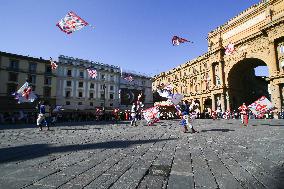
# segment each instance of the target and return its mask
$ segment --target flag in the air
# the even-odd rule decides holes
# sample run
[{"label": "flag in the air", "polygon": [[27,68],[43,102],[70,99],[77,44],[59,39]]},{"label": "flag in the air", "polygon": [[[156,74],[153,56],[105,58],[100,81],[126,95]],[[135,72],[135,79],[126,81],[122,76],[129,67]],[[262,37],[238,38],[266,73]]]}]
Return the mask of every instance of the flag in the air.
[{"label": "flag in the air", "polygon": [[88,67],[87,71],[90,77],[92,78],[96,78],[97,76],[97,71],[95,69],[89,68]]},{"label": "flag in the air", "polygon": [[54,62],[56,61],[52,61],[54,60],[50,57],[51,67],[53,70],[57,69],[58,65]]},{"label": "flag in the air", "polygon": [[32,91],[32,87],[31,86],[30,87],[28,82],[25,82],[23,86],[16,92],[11,95],[14,95],[15,97],[15,99],[17,99],[19,104],[25,102],[33,102],[37,99],[37,95]]},{"label": "flag in the air", "polygon": [[155,106],[153,107],[152,107],[142,111],[143,112],[143,116],[145,120],[146,120],[149,125],[155,124],[154,123],[159,121],[160,116],[159,107]]},{"label": "flag in the air", "polygon": [[254,114],[258,116],[259,115],[261,115],[267,112],[268,111],[275,109],[274,105],[264,96],[263,96],[250,105],[248,107],[252,112]]},{"label": "flag in the air", "polygon": [[130,75],[124,78],[124,79],[128,81],[128,82],[132,82],[134,80],[132,76]]},{"label": "flag in the air", "polygon": [[179,36],[173,36],[172,40],[172,44],[175,46],[177,46],[181,43],[187,42],[191,42],[192,44],[192,42],[186,39],[178,37]]},{"label": "flag in the air", "polygon": [[234,45],[235,44],[229,43],[225,49],[225,54],[228,55],[232,54],[235,50]]},{"label": "flag in the air", "polygon": [[88,25],[88,23],[86,21],[82,19],[73,12],[71,10],[65,17],[59,21],[56,25],[57,26],[64,32],[68,34],[70,34],[75,31],[78,30],[82,29],[83,27]]}]

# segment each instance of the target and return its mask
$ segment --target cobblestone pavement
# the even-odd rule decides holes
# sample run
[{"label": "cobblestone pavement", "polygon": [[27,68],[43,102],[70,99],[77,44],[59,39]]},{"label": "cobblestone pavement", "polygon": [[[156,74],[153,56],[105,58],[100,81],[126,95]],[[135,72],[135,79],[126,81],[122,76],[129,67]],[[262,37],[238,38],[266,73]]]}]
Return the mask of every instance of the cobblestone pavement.
[{"label": "cobblestone pavement", "polygon": [[240,127],[239,120],[195,120],[195,127],[201,133],[181,133],[178,121],[163,121],[153,126],[144,126],[142,121],[138,127],[131,127],[128,123],[110,124],[60,126],[54,127],[49,131],[39,131],[38,128],[26,127],[0,126],[0,189],[7,189],[18,188],[37,189],[58,188],[62,189],[71,188],[77,189],[82,188],[91,189],[96,188],[137,189],[156,188],[175,188],[180,189],[187,188],[266,188],[271,189],[284,187],[284,121],[278,120],[252,120],[248,128]]}]

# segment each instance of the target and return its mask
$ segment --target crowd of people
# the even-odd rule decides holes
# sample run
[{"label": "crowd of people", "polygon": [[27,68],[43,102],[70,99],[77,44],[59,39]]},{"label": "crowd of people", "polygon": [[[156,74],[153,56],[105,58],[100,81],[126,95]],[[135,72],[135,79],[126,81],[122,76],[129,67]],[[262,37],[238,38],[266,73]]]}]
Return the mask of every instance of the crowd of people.
[{"label": "crowd of people", "polygon": [[[99,121],[129,121],[133,120],[133,116],[136,120],[135,121],[143,119],[143,115],[141,109],[140,111],[134,110],[138,107],[132,107],[131,110],[122,110],[116,109],[105,111],[101,109],[96,109],[98,110],[88,112],[84,111],[58,111],[54,112],[52,107],[45,103],[45,116],[49,123],[76,122]],[[3,124],[20,124],[18,123],[32,124],[36,123],[40,109],[38,106],[33,112],[18,111],[14,112],[0,112],[0,123]],[[236,110],[223,112],[219,110],[213,111],[209,108],[205,108],[205,110],[201,113],[199,107],[194,110],[196,120],[197,119],[241,119],[241,115],[239,110]],[[159,107],[160,114],[159,118],[162,120],[180,119],[182,113],[177,111],[175,107]],[[274,111],[269,111],[259,116],[255,116],[252,112],[248,111],[248,119],[284,119],[284,110],[278,112]],[[135,122],[132,123],[135,124]]]}]

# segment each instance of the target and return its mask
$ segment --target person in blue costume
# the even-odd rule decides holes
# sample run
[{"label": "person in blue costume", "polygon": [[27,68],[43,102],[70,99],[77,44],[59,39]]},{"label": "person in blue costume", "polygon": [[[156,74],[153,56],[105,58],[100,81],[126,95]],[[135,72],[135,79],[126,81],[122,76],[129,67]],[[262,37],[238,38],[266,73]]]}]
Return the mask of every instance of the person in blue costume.
[{"label": "person in blue costume", "polygon": [[199,132],[197,131],[193,128],[192,122],[194,113],[193,106],[193,104],[189,105],[187,100],[185,100],[182,106],[182,119],[180,123],[181,127],[182,125],[182,130],[185,134],[188,130],[188,126],[190,128],[192,133]]}]

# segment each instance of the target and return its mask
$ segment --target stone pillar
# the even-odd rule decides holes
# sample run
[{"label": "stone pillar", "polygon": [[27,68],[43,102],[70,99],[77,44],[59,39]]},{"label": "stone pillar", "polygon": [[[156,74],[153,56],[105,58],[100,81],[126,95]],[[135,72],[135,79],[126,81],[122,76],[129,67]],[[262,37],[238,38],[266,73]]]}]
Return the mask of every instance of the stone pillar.
[{"label": "stone pillar", "polygon": [[281,112],[281,99],[280,88],[278,84],[272,84],[271,87],[272,87],[271,92],[271,98],[272,102],[279,112],[280,110]]},{"label": "stone pillar", "polygon": [[221,93],[221,109],[224,113],[226,111],[225,108],[225,97],[223,93]]},{"label": "stone pillar", "polygon": [[223,84],[223,67],[222,62],[219,62],[219,75],[218,75],[220,79],[221,86],[223,86],[224,82]]},{"label": "stone pillar", "polygon": [[215,98],[214,94],[211,94],[212,104],[212,111],[215,111],[216,109],[216,105]]},{"label": "stone pillar", "polygon": [[210,88],[212,89],[214,86],[214,82],[215,80],[214,75],[214,71],[213,70],[214,68],[212,64],[210,66],[210,76],[211,84]]},{"label": "stone pillar", "polygon": [[200,112],[201,114],[204,110],[204,103],[205,99],[206,98],[202,97],[200,103]]},{"label": "stone pillar", "polygon": [[226,97],[225,95],[226,99],[226,110],[230,110],[230,101],[228,91],[226,93]]},{"label": "stone pillar", "polygon": [[269,55],[270,59],[269,63],[271,71],[270,73],[270,77],[274,75],[275,75],[278,70],[278,68],[276,56],[276,52],[275,48],[274,41],[270,41],[269,44],[269,53],[270,51]]}]

